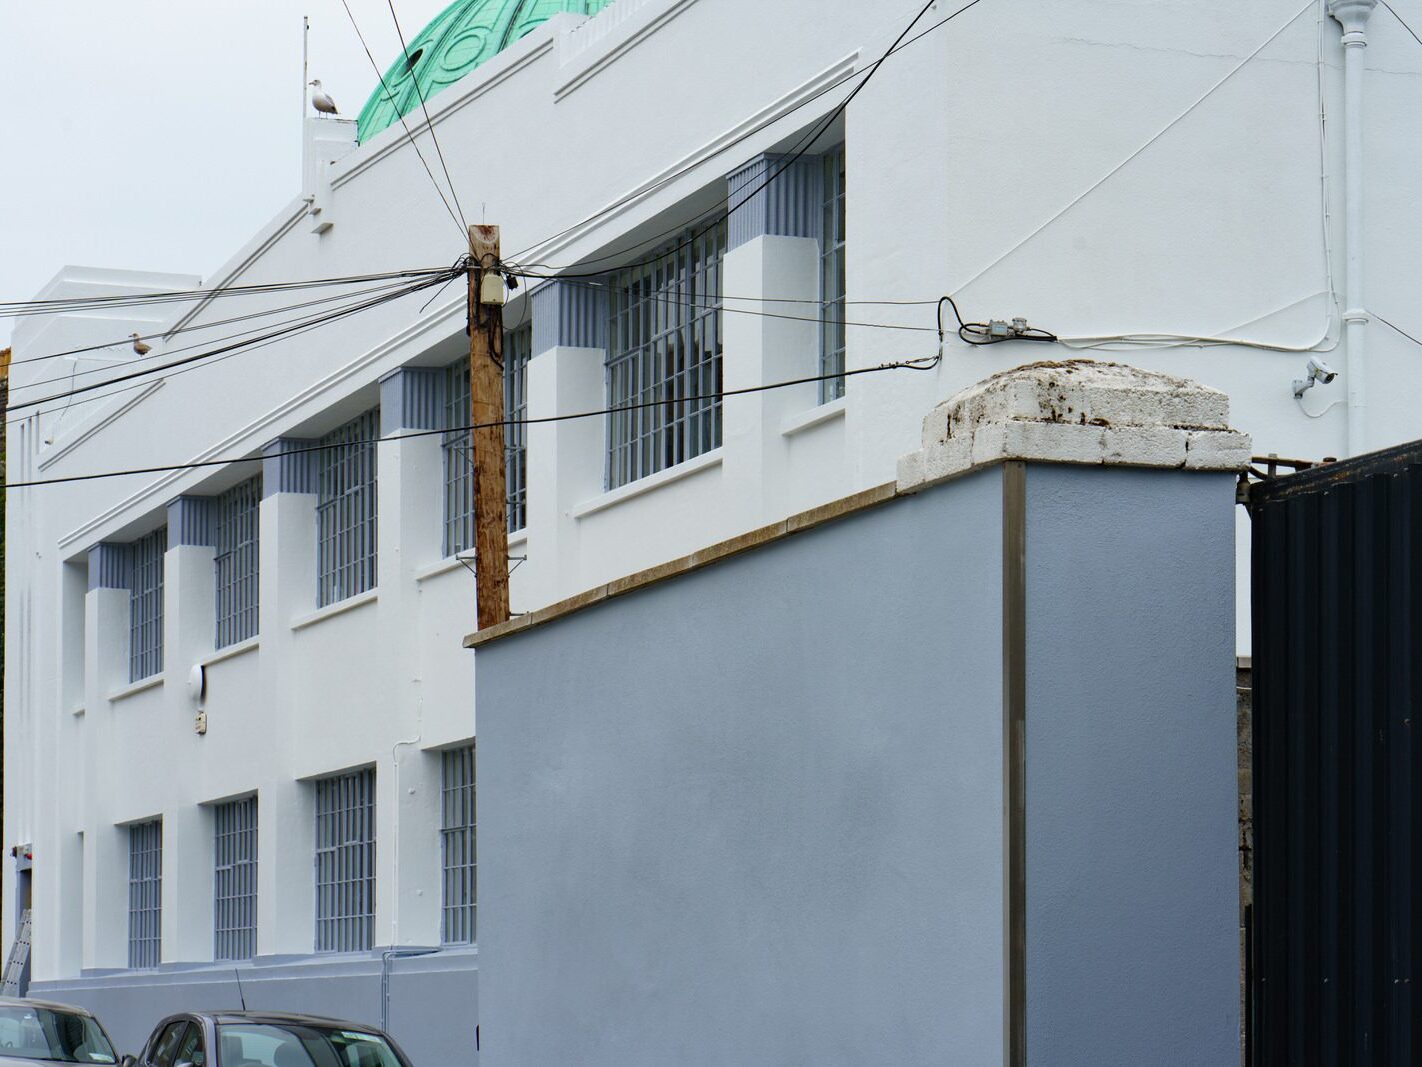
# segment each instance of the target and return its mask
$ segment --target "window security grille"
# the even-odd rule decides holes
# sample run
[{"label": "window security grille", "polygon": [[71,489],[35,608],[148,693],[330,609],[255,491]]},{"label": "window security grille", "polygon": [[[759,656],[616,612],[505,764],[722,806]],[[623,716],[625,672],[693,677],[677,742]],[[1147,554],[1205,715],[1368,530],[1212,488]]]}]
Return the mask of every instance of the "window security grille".
[{"label": "window security grille", "polygon": [[522,423],[527,417],[527,368],[532,346],[531,326],[506,333],[503,347],[504,367],[503,377],[505,418],[511,423],[505,429],[508,523],[510,532],[526,527],[527,485],[526,453],[527,427]]},{"label": "window security grille", "polygon": [[375,904],[375,771],[369,769],[316,782],[316,845],[315,868],[316,896],[316,950],[320,952],[351,952],[372,948]]},{"label": "window security grille", "polygon": [[259,589],[259,513],[261,494],[261,477],[256,477],[218,496],[216,504],[216,610],[217,616],[216,647],[220,649],[255,636],[258,630]]},{"label": "window security grille", "polygon": [[[845,251],[846,195],[846,160],[844,146],[824,156],[821,259],[821,375],[842,374],[845,368],[846,333],[846,255]],[[826,402],[844,395],[846,379],[837,376],[820,382],[821,401]]]},{"label": "window security grille", "polygon": [[618,487],[712,450],[721,444],[722,339],[721,334],[721,268],[726,242],[725,221],[701,233],[692,230],[670,249],[611,275],[611,310],[608,360],[606,370],[608,407],[630,409],[609,415],[607,423],[607,488]]},{"label": "window security grille", "polygon": [[167,527],[137,540],[131,545],[132,579],[130,610],[130,681],[135,682],[160,673],[163,669],[164,610],[164,556],[167,546]]},{"label": "window security grille", "polygon": [[324,607],[373,588],[376,583],[377,548],[376,502],[378,409],[372,409],[319,440],[321,450],[316,453],[318,465],[318,606]]},{"label": "window security grille", "polygon": [[214,957],[218,960],[245,960],[256,955],[257,889],[257,799],[252,797],[216,806],[214,810],[214,836],[215,856],[214,879]]},{"label": "window security grille", "polygon": [[444,469],[444,557],[451,557],[474,547],[474,483],[471,431],[449,427],[467,427],[471,422],[470,378],[468,360],[462,358],[447,367],[445,389],[445,432],[441,437]]},{"label": "window security grille", "polygon": [[443,862],[442,941],[447,944],[474,943],[477,939],[477,873],[475,747],[471,745],[444,752],[443,759],[441,841]]},{"label": "window security grille", "polygon": [[159,966],[161,954],[162,823],[161,819],[129,826],[129,865],[128,964],[130,968],[151,968]]},{"label": "window security grille", "polygon": [[[527,417],[527,368],[532,346],[531,327],[505,332],[503,350],[504,367],[503,374],[505,418],[511,423],[505,427],[505,445],[508,529],[511,533],[527,526],[526,427],[520,423]],[[467,430],[450,430],[442,436],[444,465],[445,506],[444,556],[451,556],[474,548],[474,491],[471,432]],[[445,427],[466,427],[472,422],[468,360],[462,359],[446,368]]]}]

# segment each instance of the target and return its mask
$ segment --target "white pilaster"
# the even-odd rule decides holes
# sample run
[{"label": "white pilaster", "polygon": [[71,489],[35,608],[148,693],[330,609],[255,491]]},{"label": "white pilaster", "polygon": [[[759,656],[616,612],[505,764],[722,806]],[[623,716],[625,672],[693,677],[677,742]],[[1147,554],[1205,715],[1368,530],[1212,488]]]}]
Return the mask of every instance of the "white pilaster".
[{"label": "white pilaster", "polygon": [[314,946],[314,794],[310,783],[293,781],[279,774],[263,778],[259,791],[258,812],[258,890],[257,951],[259,956],[310,953]]},{"label": "white pilaster", "polygon": [[428,396],[430,371],[404,369],[382,382],[382,432],[377,489],[378,541],[378,626],[384,635],[381,704],[386,722],[400,741],[377,755],[376,842],[377,884],[374,940],[377,945],[433,945],[439,942],[439,909],[437,871],[429,868],[430,840],[425,783],[419,746],[424,738],[423,649],[421,645],[419,571],[441,558],[443,543],[443,460],[440,435],[401,436],[413,431],[434,429],[443,407]]},{"label": "white pilaster", "polygon": [[[272,723],[272,745],[286,747],[298,733],[294,725],[307,710],[295,705],[292,682],[302,665],[294,659],[291,622],[316,608],[317,502],[307,456],[274,454],[305,447],[306,441],[280,440],[268,448],[259,518],[260,550],[259,611],[261,698],[267,720]],[[313,910],[313,804],[309,785],[291,780],[283,766],[265,770],[258,784],[258,955],[310,952],[314,943]]]},{"label": "white pilaster", "polygon": [[129,682],[128,652],[131,594],[127,588],[99,588],[88,590],[85,601],[85,707],[96,713],[107,709],[108,697],[113,690]]},{"label": "white pilaster", "polygon": [[[82,961],[84,968],[122,967],[127,965],[127,906],[126,891],[128,875],[127,831],[116,827],[101,797],[90,791],[84,814],[83,901],[84,922]],[[95,752],[112,751],[115,710],[109,705],[109,693],[128,682],[128,640],[130,620],[130,590],[126,588],[101,587],[88,589],[85,598],[85,686],[86,728]],[[91,557],[91,574],[97,562]]]},{"label": "white pilaster", "polygon": [[56,836],[56,852],[53,878],[57,883],[57,891],[51,896],[58,904],[58,922],[54,925],[56,942],[44,958],[36,956],[32,976],[42,979],[75,974],[84,966],[84,934],[93,924],[87,920],[88,914],[84,906],[86,864],[84,856],[86,833],[62,830]]},{"label": "white pilaster", "polygon": [[[811,238],[770,235],[754,238],[727,252],[724,265],[725,310],[722,317],[725,342],[723,378],[727,392],[819,375],[818,285],[819,241]],[[723,412],[724,475],[754,512],[745,517],[752,524],[785,514],[792,497],[785,492],[792,477],[790,444],[780,432],[786,417],[817,407],[820,393],[816,382],[725,398]]]},{"label": "white pilaster", "polygon": [[171,707],[174,703],[185,712],[195,712],[198,707],[188,697],[187,686],[190,670],[215,649],[215,592],[214,549],[210,546],[180,545],[168,549],[165,555],[164,572],[164,661],[165,687]]},{"label": "white pilaster", "polygon": [[433,829],[439,826],[440,778],[438,755],[424,752],[412,744],[398,743],[392,752],[383,753],[376,778],[377,863],[376,944],[394,947],[433,946],[440,944],[441,871],[438,838]]},{"label": "white pilaster", "polygon": [[162,962],[185,962],[211,960],[213,955],[213,845],[211,809],[197,804],[180,804],[165,811],[162,824],[163,870],[162,897]]},{"label": "white pilaster", "polygon": [[[525,608],[531,610],[578,591],[577,521],[570,513],[574,506],[599,494],[604,488],[605,420],[599,417],[544,423],[532,422],[528,428],[528,553],[530,571]],[[585,347],[555,346],[533,355],[528,368],[528,409],[530,420],[603,407],[605,349]]]},{"label": "white pilaster", "polygon": [[93,828],[84,835],[84,913],[93,919],[84,926],[83,965],[87,968],[122,968],[127,966],[129,856],[127,827],[118,827],[107,821],[103,811],[95,811],[88,824]]}]

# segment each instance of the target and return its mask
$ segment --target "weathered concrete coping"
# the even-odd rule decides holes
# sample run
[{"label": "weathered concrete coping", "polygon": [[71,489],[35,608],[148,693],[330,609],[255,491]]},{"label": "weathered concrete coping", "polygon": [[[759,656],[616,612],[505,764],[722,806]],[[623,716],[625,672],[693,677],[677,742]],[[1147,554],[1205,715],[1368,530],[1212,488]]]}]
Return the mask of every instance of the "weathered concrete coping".
[{"label": "weathered concrete coping", "polygon": [[702,568],[759,547],[984,468],[1009,461],[1210,471],[1243,471],[1251,459],[1251,438],[1228,428],[1228,395],[1185,379],[1117,364],[1082,359],[1030,364],[994,375],[936,406],[923,421],[922,448],[899,459],[897,480],[841,499],[619,579],[465,637],[464,648],[476,648],[590,606]]},{"label": "weathered concrete coping", "polygon": [[1230,429],[1228,395],[1189,380],[1119,364],[1080,359],[1032,364],[994,375],[937,406],[923,421],[922,448],[899,459],[898,484],[901,490],[926,487],[992,462],[1008,460],[1195,470],[1240,471],[1249,464],[1252,444],[1250,437]]}]

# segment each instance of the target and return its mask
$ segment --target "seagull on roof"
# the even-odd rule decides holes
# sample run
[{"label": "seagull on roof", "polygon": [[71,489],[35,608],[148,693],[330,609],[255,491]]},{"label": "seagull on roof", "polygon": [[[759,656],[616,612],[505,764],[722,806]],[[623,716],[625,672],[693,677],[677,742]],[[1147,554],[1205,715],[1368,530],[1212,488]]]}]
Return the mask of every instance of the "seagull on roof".
[{"label": "seagull on roof", "polygon": [[337,107],[333,99],[322,88],[320,79],[310,81],[309,85],[313,87],[312,104],[318,112],[333,115],[337,114]]},{"label": "seagull on roof", "polygon": [[143,356],[147,354],[151,351],[151,346],[143,341],[138,333],[135,332],[130,335],[134,352],[139,356]]}]

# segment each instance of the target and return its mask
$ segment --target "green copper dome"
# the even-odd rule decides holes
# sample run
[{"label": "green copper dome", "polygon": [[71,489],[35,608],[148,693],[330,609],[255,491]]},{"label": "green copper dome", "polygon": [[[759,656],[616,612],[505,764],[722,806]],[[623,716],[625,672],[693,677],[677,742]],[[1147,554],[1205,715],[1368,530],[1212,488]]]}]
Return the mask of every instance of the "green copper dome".
[{"label": "green copper dome", "polygon": [[385,74],[383,86],[378,85],[357,119],[358,140],[364,142],[420,107],[420,93],[427,102],[434,96],[556,14],[566,12],[594,16],[612,0],[456,0],[407,43],[409,62],[402,54]]}]

